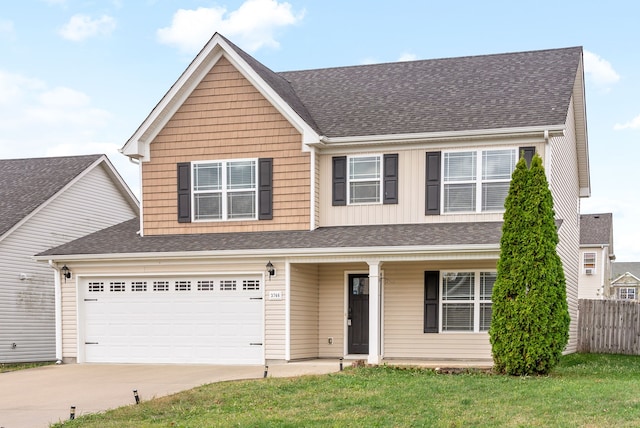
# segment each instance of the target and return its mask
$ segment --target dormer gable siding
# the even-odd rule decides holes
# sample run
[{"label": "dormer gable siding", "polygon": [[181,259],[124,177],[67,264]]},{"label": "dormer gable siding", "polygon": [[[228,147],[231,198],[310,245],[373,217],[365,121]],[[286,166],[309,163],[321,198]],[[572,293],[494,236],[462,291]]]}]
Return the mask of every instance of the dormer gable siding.
[{"label": "dormer gable siding", "polygon": [[[144,232],[145,236],[172,234],[259,231],[280,230],[309,230],[310,184],[310,154],[302,152],[301,135],[223,55],[158,134],[150,145],[150,161],[142,163],[142,189]],[[238,159],[260,159],[273,158],[273,219],[267,220],[202,221],[178,222],[177,164],[186,162],[227,161]]]}]

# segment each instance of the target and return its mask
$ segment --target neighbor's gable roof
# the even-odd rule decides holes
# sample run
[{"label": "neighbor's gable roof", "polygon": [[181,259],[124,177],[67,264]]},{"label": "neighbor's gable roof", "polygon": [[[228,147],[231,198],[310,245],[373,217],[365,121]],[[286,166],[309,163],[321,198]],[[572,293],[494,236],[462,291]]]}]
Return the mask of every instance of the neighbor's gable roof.
[{"label": "neighbor's gable roof", "polygon": [[612,265],[612,274],[611,272],[612,279],[618,279],[627,273],[628,273],[637,279],[640,278],[640,262],[613,262]]},{"label": "neighbor's gable roof", "polygon": [[109,172],[123,191],[127,193],[131,204],[137,211],[137,201],[108,160],[106,156],[97,154],[93,155],[0,160],[0,241],[14,229],[86,172],[101,163],[105,164]]},{"label": "neighbor's gable roof", "polygon": [[303,142],[309,144],[367,136],[448,134],[475,131],[529,129],[562,131],[567,117],[571,96],[583,96],[581,91],[574,92],[576,82],[582,74],[582,47],[524,52],[367,65],[276,73],[223,37],[216,33],[158,104],[121,150],[127,156],[148,159],[149,144],[198,84],[223,55],[303,134]]},{"label": "neighbor's gable roof", "polygon": [[584,214],[580,215],[580,245],[584,247],[593,246],[609,246],[609,253],[613,256],[613,218],[612,213],[600,213],[598,214]]}]

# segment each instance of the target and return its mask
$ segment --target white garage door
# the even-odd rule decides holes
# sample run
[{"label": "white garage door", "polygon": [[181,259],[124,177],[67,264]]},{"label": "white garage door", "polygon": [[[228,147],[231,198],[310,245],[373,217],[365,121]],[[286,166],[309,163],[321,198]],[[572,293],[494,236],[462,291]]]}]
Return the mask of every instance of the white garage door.
[{"label": "white garage door", "polygon": [[246,276],[221,277],[220,276],[181,278],[95,278],[82,280],[81,323],[80,341],[84,349],[84,362],[141,363],[260,364],[264,363],[263,342],[263,291],[260,277]]}]

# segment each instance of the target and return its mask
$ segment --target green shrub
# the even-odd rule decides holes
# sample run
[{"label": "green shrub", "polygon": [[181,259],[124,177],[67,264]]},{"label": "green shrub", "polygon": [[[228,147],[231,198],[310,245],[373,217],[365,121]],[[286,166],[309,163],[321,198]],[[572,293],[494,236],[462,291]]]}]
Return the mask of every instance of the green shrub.
[{"label": "green shrub", "polygon": [[508,195],[506,199],[500,256],[492,298],[493,305],[491,326],[489,331],[495,370],[512,375],[546,374],[556,365],[567,343],[570,319],[566,297],[566,287],[562,263],[556,251],[558,240],[553,208],[553,201],[540,157],[536,153],[529,169],[524,159],[520,159],[513,174]]}]

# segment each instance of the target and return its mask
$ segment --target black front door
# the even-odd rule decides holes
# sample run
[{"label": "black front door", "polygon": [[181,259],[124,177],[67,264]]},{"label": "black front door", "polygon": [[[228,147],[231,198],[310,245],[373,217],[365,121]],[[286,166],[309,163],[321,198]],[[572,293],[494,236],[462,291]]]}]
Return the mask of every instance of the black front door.
[{"label": "black front door", "polygon": [[348,312],[348,354],[368,354],[369,350],[369,279],[368,274],[350,274],[348,288],[349,299]]}]

